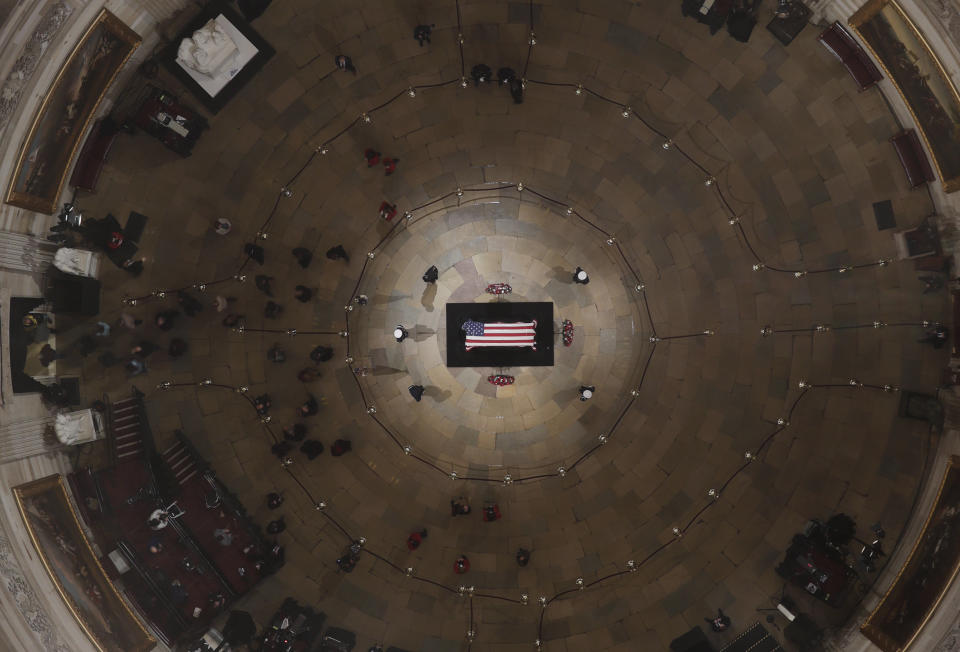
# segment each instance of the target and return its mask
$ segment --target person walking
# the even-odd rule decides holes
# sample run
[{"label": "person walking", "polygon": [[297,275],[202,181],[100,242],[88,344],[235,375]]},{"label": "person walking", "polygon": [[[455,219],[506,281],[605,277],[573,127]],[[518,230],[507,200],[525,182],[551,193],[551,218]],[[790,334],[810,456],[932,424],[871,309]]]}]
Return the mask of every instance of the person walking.
[{"label": "person walking", "polygon": [[454,565],[454,572],[457,574],[463,574],[469,571],[470,566],[469,559],[465,555],[461,554],[456,558]]},{"label": "person walking", "polygon": [[298,285],[295,287],[295,291],[294,295],[296,299],[302,303],[306,303],[310,301],[313,295],[313,291],[307,287],[302,285]]},{"label": "person walking", "polygon": [[292,253],[297,262],[300,267],[305,269],[308,268],[312,259],[312,253],[307,249],[303,247],[297,247],[292,250]]},{"label": "person walking", "polygon": [[520,547],[516,554],[516,560],[519,566],[522,567],[526,566],[529,562],[530,558],[530,551]]},{"label": "person walking", "polygon": [[281,493],[275,492],[271,492],[267,494],[267,500],[268,508],[272,510],[279,507],[283,504],[284,500]]},{"label": "person walking", "polygon": [[714,632],[722,632],[729,628],[732,622],[730,618],[724,614],[722,610],[718,607],[717,612],[717,617],[713,618],[706,618],[704,619],[711,627]]},{"label": "person walking", "polygon": [[256,288],[264,293],[269,297],[273,297],[272,287],[271,285],[273,277],[262,275],[255,275],[255,284]]},{"label": "person walking", "polygon": [[309,394],[307,399],[299,408],[300,415],[304,417],[316,415],[319,409],[319,405],[317,399],[311,394]]},{"label": "person walking", "polygon": [[423,47],[425,42],[429,44],[431,41],[432,28],[436,25],[432,24],[428,25],[422,24],[416,26],[414,29],[414,39],[418,41],[420,47]]},{"label": "person walking", "polygon": [[357,69],[355,68],[351,58],[346,55],[340,54],[335,56],[335,65],[339,70],[352,72],[354,75],[358,75]]},{"label": "person walking", "polygon": [[931,344],[933,348],[938,349],[942,348],[949,336],[949,330],[941,324],[935,324],[934,329],[926,331],[924,337],[918,340],[919,343]]},{"label": "person walking", "polygon": [[407,546],[410,551],[416,550],[421,544],[423,539],[427,538],[428,534],[426,529],[423,529],[418,532],[412,532],[408,537],[407,542]]},{"label": "person walking", "polygon": [[316,440],[306,440],[301,446],[299,450],[307,456],[308,460],[313,460],[323,452],[324,448],[322,443]]},{"label": "person walking", "polygon": [[430,284],[437,282],[439,276],[438,269],[435,265],[428,268],[424,274],[422,278],[423,282]]},{"label": "person walking", "polygon": [[171,310],[166,310],[159,313],[155,316],[155,324],[160,330],[167,331],[171,330],[174,326],[175,318],[180,314],[179,311],[170,309]]},{"label": "person walking", "polygon": [[408,389],[409,392],[416,402],[421,402],[425,389],[422,385],[415,384],[409,386]]},{"label": "person walking", "polygon": [[265,250],[261,246],[251,243],[246,243],[244,246],[244,253],[251,259],[255,261],[261,266],[265,264]]},{"label": "person walking", "polygon": [[203,304],[191,294],[183,290],[177,292],[178,298],[178,302],[184,313],[189,317],[193,317],[203,310]]},{"label": "person walking", "polygon": [[476,87],[483,83],[488,82],[492,76],[492,70],[488,65],[481,63],[474,66],[471,71],[471,76]]},{"label": "person walking", "polygon": [[277,319],[283,312],[283,306],[271,300],[266,303],[264,310],[264,317],[268,319]]},{"label": "person walking", "polygon": [[385,176],[391,176],[394,172],[399,161],[399,158],[383,158],[383,164],[385,168]]},{"label": "person walking", "polygon": [[461,496],[456,499],[451,499],[451,516],[466,515],[472,511],[468,500],[465,496]]},{"label": "person walking", "polygon": [[342,259],[349,263],[349,256],[344,248],[341,243],[335,246],[330,248],[326,253],[326,257],[331,260],[337,260]]},{"label": "person walking", "polygon": [[130,354],[142,359],[146,359],[160,348],[157,345],[148,340],[143,340],[131,349]]},{"label": "person walking", "polygon": [[367,148],[364,152],[364,158],[367,164],[368,168],[373,167],[379,163],[381,159],[381,153],[371,148]]},{"label": "person walking", "polygon": [[254,400],[254,406],[258,415],[265,416],[269,413],[272,403],[270,395],[265,393],[256,397]]},{"label": "person walking", "polygon": [[331,447],[331,455],[335,457],[343,456],[343,454],[352,450],[352,445],[351,441],[343,439],[337,439]]},{"label": "person walking", "polygon": [[274,343],[272,347],[268,350],[267,355],[267,359],[272,362],[276,363],[280,363],[285,362],[286,358],[285,351],[280,347],[279,343]]},{"label": "person walking", "polygon": [[136,318],[131,314],[123,311],[120,315],[118,322],[121,325],[130,330],[134,330],[142,324],[142,320]]},{"label": "person walking", "polygon": [[319,345],[313,349],[309,355],[310,359],[317,363],[329,361],[332,358],[334,351],[332,347],[321,345]]},{"label": "person walking", "polygon": [[586,401],[592,398],[594,392],[596,388],[592,386],[581,385],[578,390],[579,396],[579,401]]}]

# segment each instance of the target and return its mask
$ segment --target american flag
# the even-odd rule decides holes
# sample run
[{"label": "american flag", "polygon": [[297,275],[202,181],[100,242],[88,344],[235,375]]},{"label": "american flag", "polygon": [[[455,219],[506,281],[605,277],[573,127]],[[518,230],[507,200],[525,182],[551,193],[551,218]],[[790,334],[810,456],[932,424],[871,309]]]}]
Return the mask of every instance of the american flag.
[{"label": "american flag", "polygon": [[468,319],[462,326],[466,334],[466,351],[479,347],[529,347],[536,351],[535,339],[537,322],[498,323],[500,322],[484,323]]}]

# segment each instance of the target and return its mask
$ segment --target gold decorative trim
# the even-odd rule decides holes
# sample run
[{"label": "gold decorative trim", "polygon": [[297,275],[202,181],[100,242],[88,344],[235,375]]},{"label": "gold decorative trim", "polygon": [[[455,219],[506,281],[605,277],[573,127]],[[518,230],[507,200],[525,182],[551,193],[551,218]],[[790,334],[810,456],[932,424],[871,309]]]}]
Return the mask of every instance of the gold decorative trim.
[{"label": "gold decorative trim", "polygon": [[848,25],[852,27],[891,83],[906,106],[930,155],[945,192],[949,193],[960,190],[960,175],[947,179],[944,174],[936,153],[911,104],[883,60],[874,49],[860,29],[861,26],[876,16],[888,5],[892,6],[912,31],[926,51],[926,53],[934,64],[941,77],[946,83],[956,103],[960,108],[960,94],[931,46],[914,22],[896,0],[869,0],[849,18]]},{"label": "gold decorative trim", "polygon": [[[33,546],[64,603],[92,643],[101,652],[148,652],[156,645],[156,641],[132,611],[110,580],[93,550],[82,528],[71,498],[67,491],[61,474],[55,474],[17,486],[12,489],[20,514]],[[120,651],[117,647],[97,638],[62,585],[51,566],[44,548],[40,544],[25,510],[24,499],[52,492],[68,506],[74,525],[79,533],[82,541],[84,557],[93,567],[91,571],[100,575],[98,584],[109,590],[125,611],[131,622],[135,623],[144,640],[134,648]]]},{"label": "gold decorative trim", "polygon": [[880,610],[884,605],[891,592],[897,587],[903,573],[911,564],[918,549],[926,534],[931,521],[939,506],[947,480],[951,473],[960,470],[960,456],[952,455],[949,460],[935,498],[922,528],[914,543],[906,560],[898,571],[896,576],[877,605],[860,628],[862,633],[885,652],[901,652],[909,648],[937,609],[950,588],[960,568],[960,557],[955,562],[953,568],[944,587],[910,638],[903,647],[882,631],[873,622]]},{"label": "gold decorative trim", "polygon": [[[53,213],[75,156],[82,140],[106,93],[110,88],[117,75],[138,47],[142,40],[140,36],[108,10],[103,9],[87,29],[64,62],[50,86],[32,122],[26,137],[22,143],[4,201],[9,204],[46,214]],[[80,51],[86,44],[91,35],[101,24],[128,46],[128,51],[111,73],[83,122],[72,135],[73,142],[69,144],[69,154],[65,161],[64,169],[60,172],[52,198],[16,191],[17,180],[20,176],[29,145],[33,142],[39,124],[48,109],[52,97],[64,80],[64,75],[71,67]]]}]

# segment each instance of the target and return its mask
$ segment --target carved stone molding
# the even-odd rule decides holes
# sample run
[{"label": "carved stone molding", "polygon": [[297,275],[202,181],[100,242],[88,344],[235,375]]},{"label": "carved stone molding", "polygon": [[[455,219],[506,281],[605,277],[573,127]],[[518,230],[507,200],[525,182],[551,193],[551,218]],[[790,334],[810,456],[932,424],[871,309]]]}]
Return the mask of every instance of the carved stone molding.
[{"label": "carved stone molding", "polygon": [[54,0],[48,6],[34,30],[22,53],[15,62],[7,78],[0,87],[0,129],[2,129],[13,114],[23,94],[54,37],[74,11],[73,7],[63,0]]},{"label": "carved stone molding", "polygon": [[31,631],[35,633],[45,652],[70,652],[70,648],[60,637],[36,596],[34,591],[22,573],[12,550],[10,543],[2,532],[0,532],[0,578],[4,588],[11,596],[18,610]]}]

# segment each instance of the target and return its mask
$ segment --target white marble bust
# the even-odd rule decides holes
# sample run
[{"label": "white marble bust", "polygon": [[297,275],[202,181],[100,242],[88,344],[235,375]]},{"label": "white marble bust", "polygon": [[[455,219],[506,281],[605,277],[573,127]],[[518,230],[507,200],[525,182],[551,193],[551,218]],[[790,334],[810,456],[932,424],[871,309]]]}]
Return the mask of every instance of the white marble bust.
[{"label": "white marble bust", "polygon": [[192,37],[183,39],[178,49],[177,60],[182,66],[211,77],[216,77],[225,66],[233,62],[237,51],[237,45],[214,18],[194,33]]}]

